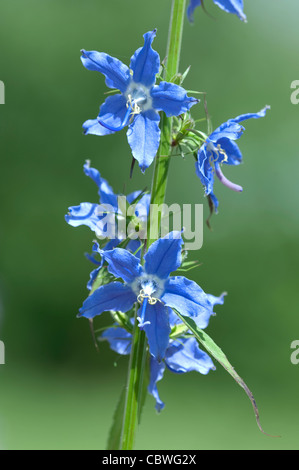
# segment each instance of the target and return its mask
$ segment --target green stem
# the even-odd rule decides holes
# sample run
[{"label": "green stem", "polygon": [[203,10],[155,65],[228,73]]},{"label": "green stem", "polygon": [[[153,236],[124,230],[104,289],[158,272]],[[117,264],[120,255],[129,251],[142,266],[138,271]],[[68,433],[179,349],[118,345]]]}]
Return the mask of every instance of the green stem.
[{"label": "green stem", "polygon": [[[159,206],[164,203],[170,162],[170,157],[172,134],[172,118],[167,118],[164,112],[161,117],[161,133],[160,146],[156,157],[152,184],[151,197],[151,204]],[[171,81],[178,73],[184,23],[186,0],[173,0],[167,50],[167,61],[163,78],[167,81]],[[149,219],[148,232],[148,241],[147,246],[149,247],[154,240],[151,236],[150,229],[150,221]],[[160,227],[161,219],[158,221],[158,227]],[[159,213],[160,219],[161,213]]]},{"label": "green stem", "polygon": [[147,355],[146,346],[147,343],[145,333],[139,328],[137,318],[136,319],[137,313],[136,311],[132,346],[129,364],[129,372],[128,376],[126,400],[124,414],[121,448],[123,450],[133,450],[135,433],[141,411],[140,408],[142,400],[145,364]]},{"label": "green stem", "polygon": [[[144,373],[147,355],[147,343],[144,331],[140,330],[137,319],[137,313],[136,311],[133,339],[129,364],[129,369],[121,441],[121,450],[132,450],[134,443],[134,439],[139,418],[143,391],[144,387]],[[172,120],[163,114],[161,117],[161,138],[159,150],[155,161],[155,165],[152,186],[151,204],[161,205],[165,199],[166,186],[169,167],[169,156],[171,148]],[[167,62],[163,79],[170,82],[178,72],[185,10],[186,0],[173,0],[167,50]],[[154,241],[148,235],[147,248]]]}]

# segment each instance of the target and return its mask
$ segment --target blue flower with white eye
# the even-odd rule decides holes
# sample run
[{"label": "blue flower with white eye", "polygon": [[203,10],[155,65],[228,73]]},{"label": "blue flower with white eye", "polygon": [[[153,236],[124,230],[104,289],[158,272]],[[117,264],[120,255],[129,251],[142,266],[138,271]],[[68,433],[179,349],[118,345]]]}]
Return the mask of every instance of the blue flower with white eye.
[{"label": "blue flower with white eye", "polygon": [[[156,409],[159,413],[163,409],[165,405],[160,399],[156,383],[162,379],[166,368],[175,373],[184,373],[192,371],[196,371],[205,375],[211,370],[215,369],[214,365],[210,357],[200,349],[196,340],[194,337],[186,336],[176,338],[169,341],[165,354],[164,360],[159,362],[152,355],[150,358],[150,380],[148,388],[149,393],[156,399]],[[117,325],[106,330],[102,335],[100,339],[104,339],[108,341],[112,350],[122,355],[129,354],[131,349],[132,334]],[[208,295],[213,306],[217,304],[223,304],[224,300],[224,294],[219,297]],[[171,327],[180,323],[180,319],[172,312],[170,312],[169,321]]]},{"label": "blue flower with white eye", "polygon": [[183,241],[179,232],[172,232],[169,236],[156,240],[150,247],[144,257],[144,265],[141,265],[140,260],[130,252],[121,248],[101,252],[104,259],[108,264],[108,272],[125,282],[116,281],[102,286],[95,290],[83,303],[79,315],[90,319],[106,311],[115,311],[128,312],[137,301],[140,305],[138,315],[139,327],[144,329],[148,340],[150,353],[159,362],[165,357],[165,353],[169,343],[171,309],[176,309],[184,316],[192,317],[200,328],[204,328],[208,325],[209,319],[213,312],[213,303],[208,295],[194,282],[182,276],[170,276],[170,274],[178,269],[181,263],[181,253]]},{"label": "blue flower with white eye", "polygon": [[[245,22],[247,22],[247,20],[246,16],[243,11],[244,7],[243,4],[243,0],[213,0],[215,4],[221,8],[223,10],[229,13],[237,15],[239,19]],[[199,0],[190,0],[190,2],[187,11],[187,15],[190,22],[193,22],[193,14],[195,9],[199,6],[203,5],[203,1]]]},{"label": "blue flower with white eye", "polygon": [[195,166],[197,175],[200,179],[205,188],[205,194],[209,196],[216,212],[219,204],[218,200],[214,194],[214,173],[223,185],[237,192],[242,192],[242,187],[229,181],[223,174],[220,166],[221,164],[232,165],[239,165],[242,161],[242,155],[238,146],[234,141],[241,137],[245,128],[238,123],[253,118],[257,119],[265,116],[267,110],[271,107],[267,106],[257,113],[250,113],[239,116],[224,123],[213,132],[210,135],[199,149]]},{"label": "blue flower with white eye", "polygon": [[164,111],[167,116],[177,116],[188,111],[198,100],[188,96],[183,88],[175,84],[162,81],[156,86],[155,82],[160,66],[159,54],[151,48],[151,44],[156,35],[156,30],[144,34],[144,46],[136,50],[131,59],[130,68],[117,59],[101,52],[82,50],[81,60],[84,66],[89,70],[101,72],[106,78],[106,85],[110,88],[119,90],[120,94],[110,95],[101,106],[98,118],[86,121],[83,125],[85,134],[106,135],[119,131],[128,126],[127,138],[132,151],[133,156],[139,163],[140,168],[144,172],[152,162],[158,150],[160,139],[159,121],[160,121],[159,111]]}]

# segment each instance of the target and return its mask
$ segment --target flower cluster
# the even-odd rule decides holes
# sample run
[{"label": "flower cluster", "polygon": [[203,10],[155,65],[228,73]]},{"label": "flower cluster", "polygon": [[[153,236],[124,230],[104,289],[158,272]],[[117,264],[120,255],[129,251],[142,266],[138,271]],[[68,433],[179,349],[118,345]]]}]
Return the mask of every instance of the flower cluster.
[{"label": "flower cluster", "polygon": [[[84,173],[95,182],[98,189],[99,201],[95,203],[85,202],[69,207],[65,220],[70,226],[77,227],[83,225],[88,226],[97,238],[93,246],[93,253],[87,257],[98,266],[92,272],[87,286],[90,292],[79,311],[78,317],[84,317],[91,320],[105,312],[110,312],[112,321],[100,338],[109,342],[111,348],[119,354],[125,355],[130,353],[133,342],[133,331],[143,330],[147,340],[147,352],[150,362],[150,377],[148,389],[156,401],[156,408],[159,412],[164,406],[159,396],[157,384],[162,378],[166,368],[175,373],[183,373],[194,370],[204,375],[214,368],[211,358],[200,349],[189,322],[181,323],[186,317],[200,329],[206,328],[217,304],[224,304],[224,293],[218,297],[205,293],[198,284],[178,273],[182,264],[183,241],[182,232],[172,232],[146,246],[146,222],[144,236],[128,238],[127,227],[133,221],[135,225],[142,225],[149,215],[151,196],[142,191],[136,191],[125,197],[125,205],[135,204],[130,221],[119,205],[119,197],[96,169],[87,161],[84,166]],[[160,55],[151,47],[157,31],[153,30],[144,34],[144,45],[136,50],[131,59],[129,67],[117,59],[103,52],[82,50],[81,62],[89,70],[96,71],[104,75],[106,84],[114,93],[102,104],[97,118],[88,120],[83,125],[84,133],[100,136],[112,134],[128,127],[127,136],[134,161],[137,160],[143,173],[156,157],[160,143],[160,113],[164,112],[167,117],[177,117],[179,130],[172,129],[173,139],[168,146],[173,148],[183,143],[196,156],[196,172],[216,212],[218,208],[218,200],[214,193],[214,174],[226,186],[235,191],[242,191],[242,187],[229,181],[222,173],[221,164],[238,165],[242,162],[242,155],[235,141],[245,132],[240,123],[246,120],[265,116],[268,106],[257,113],[244,114],[229,120],[208,135],[196,129],[189,109],[200,101],[189,96],[182,86],[183,76],[173,76],[168,83],[160,77]],[[224,11],[237,15],[241,20],[246,21],[242,0],[213,0]],[[125,232],[118,231],[114,236],[107,232],[107,216],[113,219],[117,226],[124,224]],[[192,22],[195,8],[203,4],[202,0],[190,0],[187,15]]]}]

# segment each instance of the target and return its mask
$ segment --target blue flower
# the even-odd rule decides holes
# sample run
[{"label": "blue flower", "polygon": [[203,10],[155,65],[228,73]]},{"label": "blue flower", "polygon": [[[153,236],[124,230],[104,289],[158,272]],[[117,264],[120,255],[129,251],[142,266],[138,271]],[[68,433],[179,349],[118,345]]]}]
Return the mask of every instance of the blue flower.
[{"label": "blue flower", "polygon": [[267,110],[271,107],[267,106],[257,113],[248,113],[229,120],[216,129],[206,140],[200,148],[198,152],[197,161],[195,165],[197,174],[205,188],[205,194],[209,196],[216,212],[218,208],[218,201],[213,191],[214,185],[214,173],[223,184],[234,191],[240,192],[244,189],[238,185],[233,183],[226,178],[221,171],[220,164],[233,165],[239,165],[242,161],[242,155],[235,141],[241,137],[245,128],[238,123],[248,119],[264,117]]},{"label": "blue flower", "polygon": [[[100,204],[94,203],[84,202],[77,206],[72,206],[68,208],[68,213],[65,217],[66,222],[73,227],[84,225],[88,226],[98,237],[103,238],[107,237],[107,210],[109,209],[110,216],[124,219],[127,215],[122,213],[121,208],[118,201],[119,195],[114,194],[113,190],[105,179],[101,177],[99,171],[91,167],[88,160],[84,165],[84,173],[88,176],[95,182],[98,187],[98,194],[100,197]],[[142,194],[142,191],[136,191],[126,196],[126,202],[130,205],[136,202],[135,211],[135,215],[141,222],[146,220],[149,211],[150,203],[150,194]],[[109,249],[111,249],[118,245],[122,239],[126,238],[126,233],[122,237],[121,230],[117,232],[118,237],[114,237]]]},{"label": "blue flower", "polygon": [[[122,219],[126,223],[126,214],[122,213],[121,208],[118,203],[118,199],[119,195],[114,194],[113,190],[105,179],[101,177],[99,171],[91,167],[88,160],[84,165],[84,173],[88,176],[95,182],[98,187],[98,193],[100,197],[100,204],[94,203],[84,202],[77,206],[68,207],[68,213],[65,217],[66,222],[73,227],[77,227],[83,225],[87,226],[100,238],[107,238],[107,225],[105,222],[105,216],[108,208],[111,215],[115,218]],[[142,228],[146,232],[146,222],[150,205],[150,194],[142,194],[142,191],[135,191],[126,197],[127,204],[135,204],[134,209],[135,221],[132,228],[133,233],[122,233],[120,229],[115,233],[115,237],[107,241],[102,250],[110,250],[118,246],[127,236],[132,237],[138,236],[135,228],[138,221],[140,226],[139,235],[142,235]],[[98,242],[93,245],[93,254],[86,254],[86,256],[93,264],[98,265],[96,269],[92,270],[87,286],[90,291],[96,278],[103,265],[103,258],[98,261],[94,253],[98,254],[99,248]],[[137,252],[136,256],[140,256],[140,252],[141,242],[139,238],[129,238],[125,248],[133,253]]]},{"label": "blue flower", "polygon": [[[213,0],[215,4],[225,11],[232,14],[236,14],[239,18],[241,20],[245,22],[247,22],[247,20],[246,16],[243,11],[244,6],[243,5],[243,0]],[[198,0],[190,0],[190,2],[187,11],[188,18],[190,22],[193,22],[193,15],[195,8],[202,5],[204,1]]]},{"label": "blue flower", "polygon": [[117,281],[101,286],[90,295],[84,302],[80,310],[79,316],[92,318],[106,311],[115,311],[128,312],[137,301],[140,305],[138,315],[139,327],[145,330],[149,345],[149,351],[159,363],[165,357],[165,353],[169,343],[170,325],[170,317],[173,313],[171,309],[177,309],[182,315],[192,317],[200,328],[204,328],[208,325],[209,319],[213,312],[213,304],[210,297],[195,283],[182,276],[170,276],[170,274],[178,269],[181,263],[182,238],[180,233],[172,232],[169,236],[155,241],[151,246],[144,257],[144,265],[140,265],[140,260],[130,252],[121,248],[116,248],[109,251],[102,252],[102,256],[108,264],[108,271],[117,278],[121,278],[124,282]]},{"label": "blue flower", "polygon": [[87,121],[82,125],[86,134],[105,135],[114,133],[129,125],[127,137],[134,158],[138,161],[140,167],[143,172],[152,162],[158,150],[160,138],[159,120],[160,121],[159,111],[164,111],[167,116],[176,116],[186,112],[199,100],[188,97],[186,91],[181,87],[175,84],[161,81],[159,85],[155,85],[156,76],[159,72],[160,64],[159,54],[151,48],[151,44],[156,35],[156,30],[144,34],[144,46],[138,49],[131,58],[130,68],[117,59],[101,52],[82,50],[82,63],[89,70],[98,71],[106,77],[106,85],[110,88],[119,90],[120,94],[111,96],[101,105],[99,115],[97,119]]}]

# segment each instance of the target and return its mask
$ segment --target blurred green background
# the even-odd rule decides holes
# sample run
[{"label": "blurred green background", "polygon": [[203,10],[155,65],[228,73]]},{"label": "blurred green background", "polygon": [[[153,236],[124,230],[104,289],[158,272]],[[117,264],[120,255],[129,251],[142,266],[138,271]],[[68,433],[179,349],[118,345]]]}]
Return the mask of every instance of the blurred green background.
[{"label": "blurred green background", "polygon": [[[83,254],[91,249],[93,235],[87,227],[72,228],[63,221],[68,207],[84,201],[98,202],[96,187],[83,173],[83,163],[88,158],[117,191],[129,191],[150,186],[152,167],[143,176],[136,167],[133,179],[129,180],[130,153],[124,132],[104,138],[82,135],[81,125],[87,118],[94,118],[107,90],[102,75],[86,71],[80,61],[80,49],[105,51],[128,64],[132,54],[143,42],[142,35],[156,26],[159,30],[153,46],[164,58],[171,0],[132,0],[112,2],[96,0],[0,0],[0,79],[5,83],[6,103],[0,107],[1,185],[2,213],[1,217],[0,338],[6,345],[6,364],[0,367],[0,449],[104,449],[115,405],[126,376],[128,358],[119,358],[103,343],[98,354],[94,349],[87,321],[75,317],[87,293],[86,285],[91,267]],[[271,438],[259,433],[250,403],[245,394],[220,366],[206,377],[193,373],[182,375],[167,374],[159,386],[160,396],[167,404],[160,416],[155,413],[153,397],[148,396],[136,444],[141,449],[298,449],[299,427],[298,381],[299,367],[290,363],[291,341],[299,339],[298,320],[298,176],[299,172],[298,141],[299,106],[290,103],[290,83],[299,78],[298,0],[244,0],[248,25],[216,8],[211,0],[206,0],[206,6],[214,20],[197,9],[194,26],[185,21],[181,71],[192,65],[185,87],[207,92],[209,110],[214,127],[242,113],[259,111],[266,103],[272,107],[266,118],[245,123],[246,131],[239,143],[244,157],[243,166],[227,168],[225,174],[245,188],[242,194],[233,193],[216,181],[215,191],[220,201],[219,214],[212,219],[213,232],[205,228],[203,248],[190,256],[201,261],[201,267],[188,274],[208,292],[218,295],[224,290],[228,292],[224,307],[219,307],[207,331],[222,348],[255,395],[265,431],[282,437]],[[204,203],[206,217],[208,208],[191,158],[177,159],[171,165],[167,202]],[[203,117],[203,105],[193,110],[196,118]],[[104,315],[97,323],[98,328],[108,323],[109,317]]]}]

